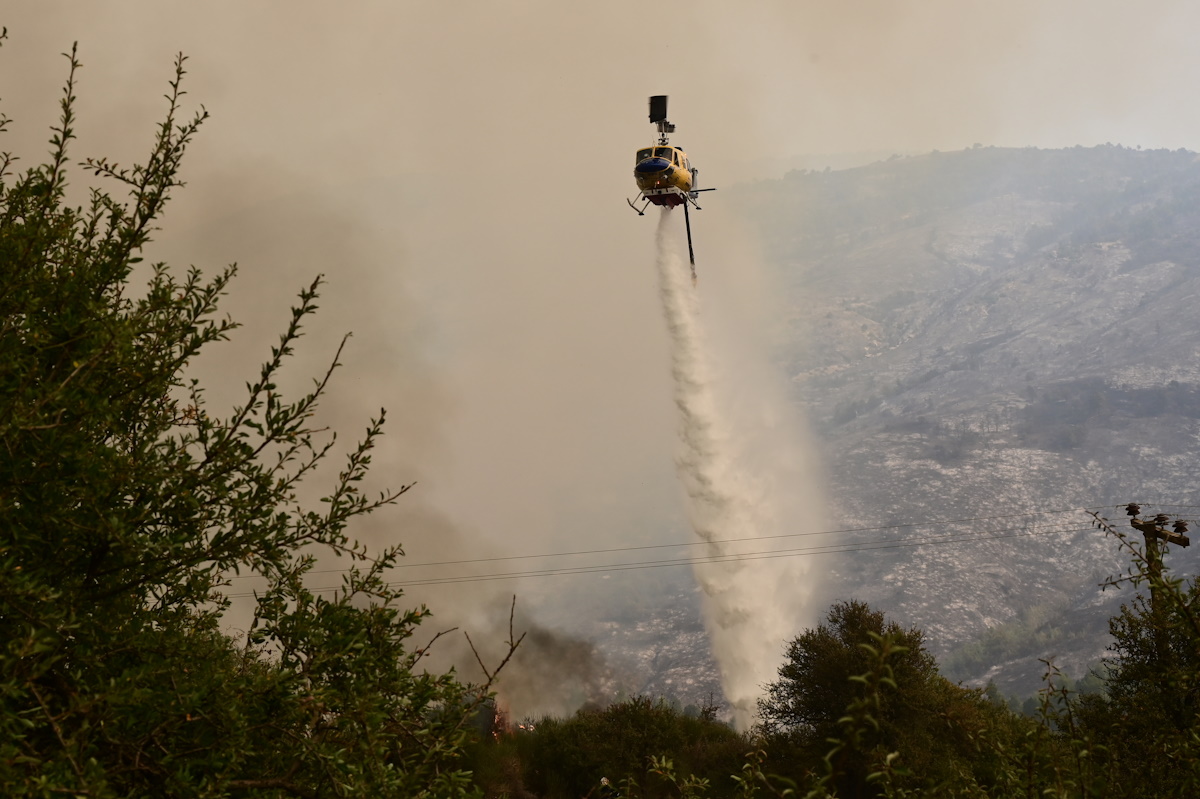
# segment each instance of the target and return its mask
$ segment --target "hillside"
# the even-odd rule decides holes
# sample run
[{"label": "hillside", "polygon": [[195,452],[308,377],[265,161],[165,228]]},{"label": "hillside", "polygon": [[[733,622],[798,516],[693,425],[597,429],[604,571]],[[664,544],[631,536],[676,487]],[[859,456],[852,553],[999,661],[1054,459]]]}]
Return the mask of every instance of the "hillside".
[{"label": "hillside", "polygon": [[[1081,512],[1021,517],[1013,514],[1108,506],[1111,518],[1124,518],[1115,507],[1131,500],[1200,506],[1194,471],[1200,401],[1200,161],[1188,151],[1140,151],[1108,146],[1059,150],[981,148],[892,160],[838,172],[801,172],[735,189],[737,201],[760,229],[769,260],[785,290],[791,318],[778,352],[818,434],[830,474],[832,515],[838,528],[888,527],[851,535],[846,540],[864,544],[980,532],[993,539],[966,543],[938,543],[850,553],[837,564],[837,594],[856,596],[925,629],[946,669],[961,680],[995,679],[1007,693],[1033,690],[1048,655],[1076,677],[1104,652],[1107,620],[1129,593],[1098,588],[1104,577],[1123,571],[1126,560]],[[1189,574],[1196,557],[1175,551],[1168,562]],[[912,523],[964,520],[970,524],[909,527]]]}]

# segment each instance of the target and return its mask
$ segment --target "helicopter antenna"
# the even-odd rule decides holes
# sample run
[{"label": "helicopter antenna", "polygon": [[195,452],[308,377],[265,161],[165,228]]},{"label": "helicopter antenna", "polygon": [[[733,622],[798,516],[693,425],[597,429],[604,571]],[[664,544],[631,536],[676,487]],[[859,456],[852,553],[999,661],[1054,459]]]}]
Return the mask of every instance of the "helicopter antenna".
[{"label": "helicopter antenna", "polygon": [[656,125],[659,136],[659,145],[668,146],[668,134],[675,132],[675,125],[666,120],[668,95],[658,95],[649,97],[649,114],[650,122]]}]

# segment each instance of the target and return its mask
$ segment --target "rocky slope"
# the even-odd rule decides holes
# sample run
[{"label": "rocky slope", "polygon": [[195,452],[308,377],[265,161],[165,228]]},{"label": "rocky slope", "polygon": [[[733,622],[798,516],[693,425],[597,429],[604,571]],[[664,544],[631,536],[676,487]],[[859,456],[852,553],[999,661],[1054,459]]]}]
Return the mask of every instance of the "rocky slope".
[{"label": "rocky slope", "polygon": [[[1106,620],[1130,594],[1098,586],[1127,565],[1114,540],[1091,528],[1082,508],[1098,509],[1121,521],[1117,506],[1136,500],[1187,517],[1200,502],[1194,474],[1200,415],[1200,165],[1191,151],[1141,151],[1105,146],[1052,151],[985,148],[893,160],[842,172],[792,173],[783,179],[740,188],[737,198],[756,220],[793,312],[778,355],[793,376],[795,395],[817,428],[831,473],[833,514],[840,528],[874,528],[848,535],[863,547],[896,546],[847,554],[837,567],[841,589],[924,629],[949,672],[968,681],[994,680],[1008,693],[1033,691],[1048,656],[1077,677],[1104,653]],[[1177,550],[1169,561],[1184,573],[1193,573],[1197,558]]]},{"label": "rocky slope", "polygon": [[[833,599],[856,597],[924,630],[945,674],[973,685],[992,681],[1007,695],[1021,699],[1038,690],[1048,659],[1078,680],[1106,655],[1108,620],[1133,591],[1101,587],[1130,564],[1116,541],[1092,527],[1085,509],[1098,510],[1121,525],[1128,501],[1184,518],[1200,515],[1200,488],[1195,481],[1200,420],[1200,162],[1196,153],[1103,147],[1059,150],[981,148],[892,160],[835,172],[797,172],[728,191],[756,226],[790,312],[778,336],[778,357],[817,435],[829,474],[832,522],[851,551],[821,561],[832,572]],[[631,579],[620,593],[628,598],[601,618],[572,613],[574,631],[594,644],[623,693],[659,694],[697,705],[719,689],[694,586],[685,570],[668,570],[652,587]],[[1197,573],[1200,547],[1169,552],[1168,564],[1184,576]]]}]

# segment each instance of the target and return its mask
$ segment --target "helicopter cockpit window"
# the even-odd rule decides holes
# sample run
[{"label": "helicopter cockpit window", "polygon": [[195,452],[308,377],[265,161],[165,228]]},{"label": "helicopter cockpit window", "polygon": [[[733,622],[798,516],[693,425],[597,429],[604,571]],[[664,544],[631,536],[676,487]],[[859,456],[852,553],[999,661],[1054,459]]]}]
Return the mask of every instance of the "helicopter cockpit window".
[{"label": "helicopter cockpit window", "polygon": [[653,148],[648,148],[637,151],[636,160],[639,163],[645,159],[651,157],[653,153]]},{"label": "helicopter cockpit window", "polygon": [[675,151],[673,148],[665,147],[660,147],[655,150],[655,156],[667,159],[666,160],[674,162],[675,158]]}]

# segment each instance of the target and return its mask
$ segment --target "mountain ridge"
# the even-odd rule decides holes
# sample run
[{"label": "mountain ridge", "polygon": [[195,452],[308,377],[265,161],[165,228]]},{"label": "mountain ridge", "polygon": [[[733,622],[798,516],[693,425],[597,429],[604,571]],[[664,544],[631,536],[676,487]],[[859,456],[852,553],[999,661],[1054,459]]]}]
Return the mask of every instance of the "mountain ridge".
[{"label": "mountain ridge", "polygon": [[[1129,501],[1200,505],[1191,475],[1200,428],[1200,162],[1191,151],[1147,151],[1106,145],[1058,150],[983,148],[894,159],[838,172],[801,172],[735,189],[763,243],[768,263],[785,292],[790,327],[778,337],[778,357],[817,433],[828,471],[836,527],[861,528],[924,520],[983,519],[953,528],[992,539],[947,546],[931,543],[887,555],[856,553],[836,567],[841,589],[923,629],[955,678],[975,683],[993,680],[1006,692],[1032,692],[1052,655],[1077,677],[1105,653],[1107,620],[1130,592],[1098,589],[1107,576],[1123,572],[1126,561],[1115,542],[1090,527],[1084,513],[1051,535],[1030,519],[1018,538],[998,538],[994,517],[1082,507],[1115,509]],[[1035,608],[1056,607],[1073,634],[1047,636],[1048,645],[1008,663],[952,668],[979,638]],[[1193,574],[1197,558],[1173,551],[1167,562]],[[1053,614],[1040,627],[1055,628]]]}]

